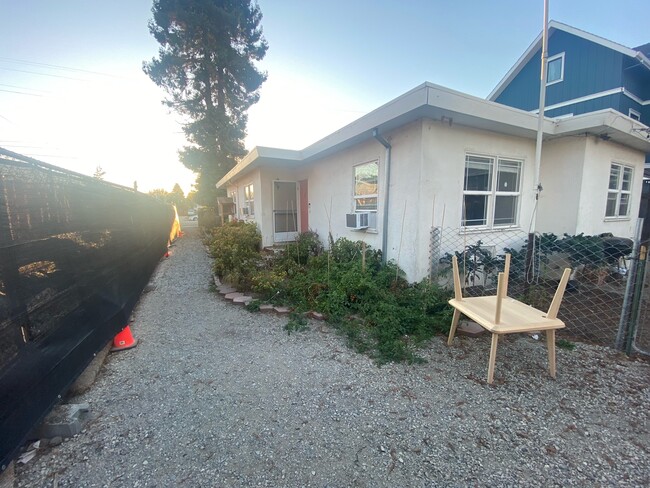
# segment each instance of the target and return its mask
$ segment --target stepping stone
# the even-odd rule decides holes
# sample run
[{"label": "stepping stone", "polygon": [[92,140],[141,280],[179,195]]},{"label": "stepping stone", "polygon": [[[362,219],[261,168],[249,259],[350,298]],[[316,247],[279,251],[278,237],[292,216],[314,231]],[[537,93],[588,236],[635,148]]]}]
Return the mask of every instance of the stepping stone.
[{"label": "stepping stone", "polygon": [[215,285],[216,286],[218,287],[223,286],[221,282],[216,274],[213,274],[213,281]]},{"label": "stepping stone", "polygon": [[220,294],[224,295],[238,291],[234,288],[226,285],[223,285],[217,288]]},{"label": "stepping stone", "polygon": [[243,296],[244,294],[240,292],[233,292],[225,294],[224,298],[228,300],[234,300],[235,298]]},{"label": "stepping stone", "polygon": [[273,305],[269,304],[261,304],[259,310],[261,312],[274,312],[275,307]]},{"label": "stepping stone", "polygon": [[321,320],[325,320],[325,318],[323,314],[315,311],[311,311],[307,313],[307,316],[313,319],[323,321]]},{"label": "stepping stone", "polygon": [[274,307],[274,311],[279,314],[281,315],[285,315],[290,313],[292,309],[288,307]]},{"label": "stepping stone", "polygon": [[471,337],[477,337],[487,332],[481,326],[474,322],[470,321],[461,321],[458,326],[456,331],[458,335],[461,335]]},{"label": "stepping stone", "polygon": [[247,305],[252,301],[252,297],[244,295],[236,297],[233,299],[233,303],[244,304],[242,305]]}]

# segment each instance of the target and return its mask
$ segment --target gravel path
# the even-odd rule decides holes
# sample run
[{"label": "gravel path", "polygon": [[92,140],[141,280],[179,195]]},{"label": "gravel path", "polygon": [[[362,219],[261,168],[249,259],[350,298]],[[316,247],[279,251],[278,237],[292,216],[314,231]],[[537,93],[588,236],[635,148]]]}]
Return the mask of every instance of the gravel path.
[{"label": "gravel path", "polygon": [[546,372],[545,345],[528,337],[508,337],[500,345],[494,386],[485,385],[489,338],[457,338],[452,349],[438,336],[424,353],[429,362],[417,365],[389,365],[378,368],[364,356],[352,352],[328,326],[314,321],[309,331],[288,335],[283,329],[286,319],[246,311],[210,291],[210,262],[194,228],[188,234],[177,243],[170,258],[162,262],[151,281],[156,289],[144,294],[136,310],[132,330],[141,342],[136,349],[110,355],[91,390],[70,402],[88,402],[95,417],[83,432],[55,447],[46,447],[25,466],[16,466],[16,484],[20,487],[150,487],[311,486],[315,487],[450,486],[650,486],[650,364],[619,356],[606,349],[580,345],[573,351],[558,350],[558,380],[552,381]]}]

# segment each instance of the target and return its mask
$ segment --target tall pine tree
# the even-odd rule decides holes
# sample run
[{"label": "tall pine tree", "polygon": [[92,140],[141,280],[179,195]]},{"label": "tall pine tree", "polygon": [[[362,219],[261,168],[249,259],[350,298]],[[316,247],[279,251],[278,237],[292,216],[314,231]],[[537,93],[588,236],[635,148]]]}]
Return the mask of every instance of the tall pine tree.
[{"label": "tall pine tree", "polygon": [[155,0],[152,7],[153,18],[149,24],[149,30],[161,46],[157,57],[143,64],[144,71],[155,83],[167,92],[168,97],[163,103],[184,117],[185,122],[183,129],[189,144],[178,152],[184,165],[198,174],[197,187],[201,203],[214,206],[216,193],[215,183],[230,170],[245,153],[243,141],[246,134],[247,109],[259,100],[259,89],[267,75],[259,71],[254,64],[265,56],[268,46],[262,34],[261,21],[262,15],[258,5],[250,0]]}]

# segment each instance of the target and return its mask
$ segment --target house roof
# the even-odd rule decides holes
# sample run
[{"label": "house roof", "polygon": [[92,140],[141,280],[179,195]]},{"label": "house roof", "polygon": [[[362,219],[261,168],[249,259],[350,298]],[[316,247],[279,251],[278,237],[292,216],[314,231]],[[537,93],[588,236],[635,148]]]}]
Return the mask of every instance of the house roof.
[{"label": "house roof", "polygon": [[[650,70],[650,59],[648,59],[648,50],[649,44],[632,49],[604,38],[556,21],[551,20],[548,25],[549,39],[557,29],[582,38],[621,53],[629,57],[637,59],[643,66]],[[522,55],[488,96],[488,100],[494,101],[541,48],[542,42],[542,33],[540,33],[533,42]]]},{"label": "house roof", "polygon": [[[263,165],[280,165],[289,166],[307,163],[373,138],[373,130],[377,129],[382,134],[419,119],[425,118],[518,136],[535,137],[538,117],[527,112],[433,84],[426,82],[385,104],[300,151],[287,150],[264,147],[255,147],[228,173],[217,183],[217,187],[222,187],[235,177],[240,177]],[[547,129],[551,130],[550,121]]]},{"label": "house roof", "polygon": [[[447,124],[463,126],[531,139],[536,139],[538,115],[426,82],[413,89],[300,151],[261,147],[255,147],[216,184],[221,187],[261,166],[296,166],[314,161],[372,138],[375,129],[382,134],[419,119],[427,118]],[[547,137],[556,137],[578,133],[590,133],[611,139],[644,152],[650,152],[650,140],[646,139],[646,126],[610,109],[574,117],[568,120],[545,117],[543,131]]]}]

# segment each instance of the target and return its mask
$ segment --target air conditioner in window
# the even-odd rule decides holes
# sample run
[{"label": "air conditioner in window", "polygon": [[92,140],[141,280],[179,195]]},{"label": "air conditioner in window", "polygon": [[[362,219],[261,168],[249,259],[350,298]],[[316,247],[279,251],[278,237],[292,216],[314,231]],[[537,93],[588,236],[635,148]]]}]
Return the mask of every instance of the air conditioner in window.
[{"label": "air conditioner in window", "polygon": [[346,214],[346,227],[349,229],[365,229],[369,227],[369,212],[358,212],[356,213],[352,213]]}]

